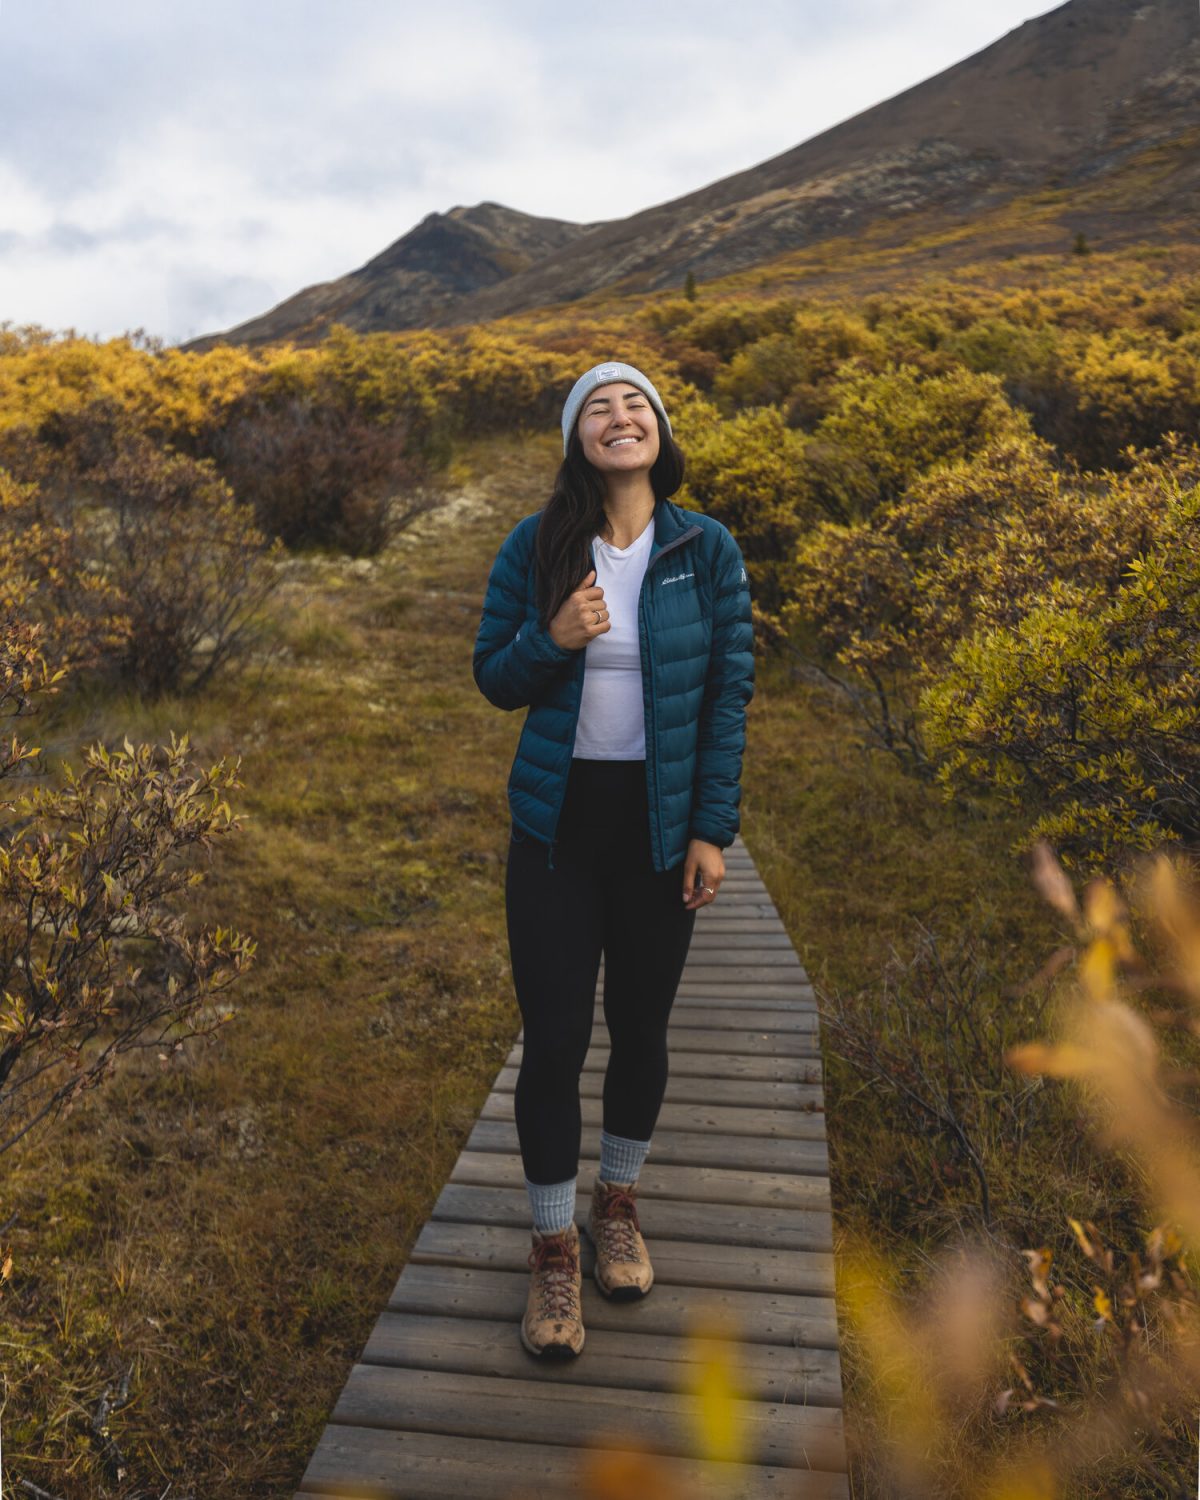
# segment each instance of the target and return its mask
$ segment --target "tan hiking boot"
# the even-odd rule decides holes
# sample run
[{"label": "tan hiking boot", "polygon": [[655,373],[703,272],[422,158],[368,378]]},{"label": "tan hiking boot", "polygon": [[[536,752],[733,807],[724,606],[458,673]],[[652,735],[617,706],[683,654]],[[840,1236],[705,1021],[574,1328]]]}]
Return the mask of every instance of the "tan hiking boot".
[{"label": "tan hiking boot", "polygon": [[581,1278],[579,1231],[573,1222],[566,1231],[544,1235],[532,1230],[533,1247],[527,1261],[532,1273],[526,1311],[520,1329],[521,1342],[532,1355],[570,1358],[581,1353],[585,1337],[581,1309]]},{"label": "tan hiking boot", "polygon": [[654,1273],[640,1230],[635,1200],[636,1184],[607,1183],[597,1177],[592,1194],[586,1230],[596,1249],[594,1273],[596,1284],[605,1295],[615,1301],[635,1300],[645,1295],[653,1285]]}]

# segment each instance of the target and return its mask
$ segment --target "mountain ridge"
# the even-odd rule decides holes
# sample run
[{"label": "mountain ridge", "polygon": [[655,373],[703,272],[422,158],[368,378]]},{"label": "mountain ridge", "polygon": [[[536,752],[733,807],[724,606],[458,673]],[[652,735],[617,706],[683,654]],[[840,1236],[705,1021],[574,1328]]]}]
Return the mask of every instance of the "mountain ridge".
[{"label": "mountain ridge", "polygon": [[[1200,155],[1188,136],[1200,117],[1200,18],[1194,0],[1066,0],[1066,4],[1022,24],[949,68],[752,167],[622,219],[585,224],[533,217],[491,202],[431,215],[366,264],[341,279],[305,290],[257,318],[184,346],[318,337],[335,318],[363,331],[481,322],[540,306],[574,303],[602,289],[647,293],[682,284],[689,271],[700,280],[712,280],[838,236],[955,221],[990,214],[1037,188],[1079,190],[1091,232],[1126,240],[1153,219],[1200,202]],[[1122,169],[1153,147],[1181,143],[1185,168],[1165,198],[1155,198],[1155,182],[1130,184]],[[1096,194],[1108,180],[1121,195],[1108,214]]]}]

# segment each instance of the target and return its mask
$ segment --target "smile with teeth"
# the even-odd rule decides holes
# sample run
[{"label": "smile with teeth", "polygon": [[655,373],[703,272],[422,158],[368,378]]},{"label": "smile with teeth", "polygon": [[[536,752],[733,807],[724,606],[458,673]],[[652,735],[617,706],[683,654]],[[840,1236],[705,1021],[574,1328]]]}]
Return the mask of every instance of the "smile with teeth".
[{"label": "smile with teeth", "polygon": [[610,447],[638,442],[641,439],[631,436],[620,437],[609,441],[604,445]]}]

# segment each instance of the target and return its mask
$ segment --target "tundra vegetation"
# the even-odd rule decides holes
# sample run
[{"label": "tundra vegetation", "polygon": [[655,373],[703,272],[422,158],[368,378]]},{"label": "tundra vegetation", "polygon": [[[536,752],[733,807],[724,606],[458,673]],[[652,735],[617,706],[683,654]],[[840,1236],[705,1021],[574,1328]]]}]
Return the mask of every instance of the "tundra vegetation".
[{"label": "tundra vegetation", "polygon": [[[360,335],[338,326],[318,344],[185,353],[137,335],[99,343],[35,328],[0,327],[0,712],[22,721],[0,774],[22,796],[0,802],[0,1124],[4,1125],[0,1276],[7,1334],[1,1425],[6,1471],[56,1496],[268,1496],[293,1487],[518,1028],[503,931],[504,774],[518,726],[480,701],[467,665],[488,566],[505,531],[549,492],[561,398],[582,365],[615,353],[655,372],[689,463],[682,501],[730,525],[751,572],[759,659],[744,783],[744,833],[822,998],[853,1493],[868,1496],[1176,1497],[1194,1492],[1196,1453],[1200,937],[1194,861],[1200,842],[1200,268],[1182,252],[1011,257],[884,293],[810,296],[785,267],[648,297],[606,296],[469,330]],[[698,1346],[699,1452],[728,1456],[719,1337]],[[648,1456],[637,1471],[593,1463],[592,1494],[670,1493]]]}]

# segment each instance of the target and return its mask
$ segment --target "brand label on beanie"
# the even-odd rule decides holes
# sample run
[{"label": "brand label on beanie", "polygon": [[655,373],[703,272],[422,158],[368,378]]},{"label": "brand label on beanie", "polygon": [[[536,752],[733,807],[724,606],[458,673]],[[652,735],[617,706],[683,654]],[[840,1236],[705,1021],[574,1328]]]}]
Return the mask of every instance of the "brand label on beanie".
[{"label": "brand label on beanie", "polygon": [[613,379],[619,375],[620,367],[616,365],[610,366],[603,366],[597,369],[596,374],[597,384],[601,383],[605,380]]}]

